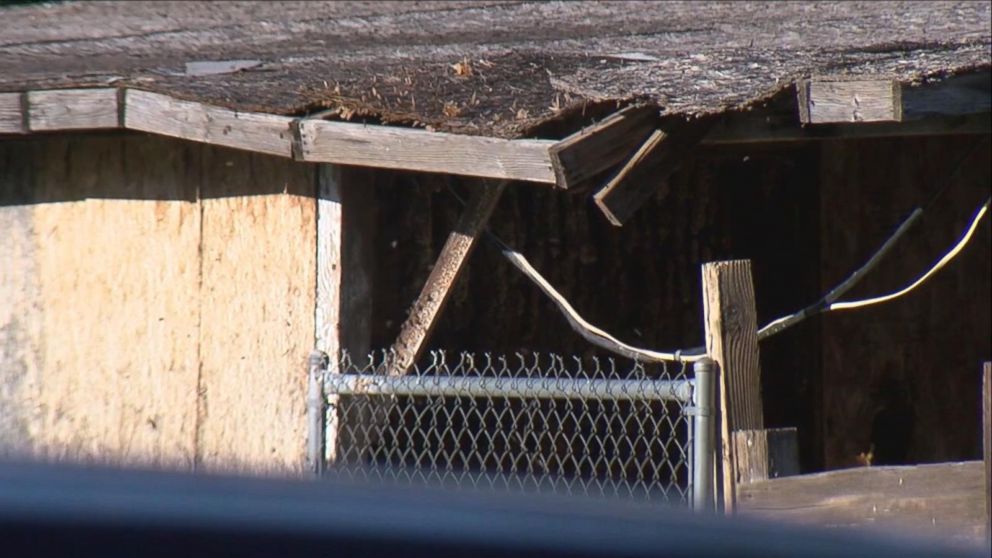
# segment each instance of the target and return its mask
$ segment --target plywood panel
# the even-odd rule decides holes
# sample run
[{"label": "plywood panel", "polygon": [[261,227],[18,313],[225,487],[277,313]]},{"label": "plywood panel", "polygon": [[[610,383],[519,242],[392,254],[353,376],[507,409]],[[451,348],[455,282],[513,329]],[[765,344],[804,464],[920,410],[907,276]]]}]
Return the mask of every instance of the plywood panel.
[{"label": "plywood panel", "polygon": [[181,466],[191,465],[195,410],[199,212],[185,174],[190,162],[181,143],[139,137],[36,138],[13,146],[32,162],[22,178],[30,187],[23,194],[32,205],[10,205],[4,210],[17,218],[18,244],[30,251],[16,254],[6,275],[21,276],[15,307],[28,310],[20,333],[26,340],[20,404],[29,411],[25,426],[33,451],[50,458],[118,463]]},{"label": "plywood panel", "polygon": [[305,453],[306,357],[314,346],[314,329],[316,229],[313,167],[271,157],[206,147],[203,199],[203,264],[199,447],[198,461],[205,470],[234,469],[252,472],[301,472]]}]

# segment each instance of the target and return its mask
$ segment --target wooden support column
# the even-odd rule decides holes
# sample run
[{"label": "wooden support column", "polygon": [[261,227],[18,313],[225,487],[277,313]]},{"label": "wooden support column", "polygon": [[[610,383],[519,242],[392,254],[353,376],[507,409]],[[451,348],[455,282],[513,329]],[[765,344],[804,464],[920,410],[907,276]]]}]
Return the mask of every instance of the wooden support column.
[{"label": "wooden support column", "polygon": [[986,541],[992,544],[992,362],[984,362],[983,372],[983,451],[985,474],[986,522]]},{"label": "wooden support column", "polygon": [[[363,366],[371,348],[371,290],[373,269],[374,215],[374,175],[372,170],[326,164],[319,166],[317,180],[317,284],[315,322],[315,347],[329,355],[328,369],[332,373],[340,373],[341,356],[346,353],[359,366]],[[330,464],[336,461],[342,440],[339,434],[339,419],[342,403],[332,396],[326,430],[326,458]]]},{"label": "wooden support column", "polygon": [[744,484],[776,478],[799,475],[797,428],[778,428],[761,430],[739,430],[732,433],[733,450],[736,464],[735,479],[738,484]]},{"label": "wooden support column", "polygon": [[737,260],[708,263],[702,269],[707,354],[719,364],[719,397],[721,440],[718,481],[717,485],[726,513],[732,513],[736,504],[737,469],[733,447],[733,433],[740,430],[760,430],[764,428],[760,387],[760,373],[755,302],[750,260]]},{"label": "wooden support column", "polygon": [[507,184],[505,181],[495,184],[487,184],[473,192],[455,228],[450,234],[417,300],[412,307],[409,316],[402,326],[396,341],[392,348],[392,357],[388,371],[390,375],[403,375],[416,362],[442,311],[451,291],[467,260]]}]

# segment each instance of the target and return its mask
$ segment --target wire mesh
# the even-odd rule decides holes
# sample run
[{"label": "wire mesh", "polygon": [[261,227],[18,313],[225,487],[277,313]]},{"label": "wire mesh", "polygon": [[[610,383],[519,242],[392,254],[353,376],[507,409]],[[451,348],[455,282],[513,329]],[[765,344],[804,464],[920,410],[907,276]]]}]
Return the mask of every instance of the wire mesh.
[{"label": "wire mesh", "polygon": [[[357,362],[345,357],[324,379],[328,403],[328,450],[333,474],[368,481],[438,484],[459,489],[531,491],[689,503],[691,424],[687,412],[692,393],[685,363],[653,364],[538,354],[501,357],[464,353],[453,357],[436,351],[401,378],[386,376],[389,354],[382,353]],[[364,384],[370,393],[360,393]]]}]

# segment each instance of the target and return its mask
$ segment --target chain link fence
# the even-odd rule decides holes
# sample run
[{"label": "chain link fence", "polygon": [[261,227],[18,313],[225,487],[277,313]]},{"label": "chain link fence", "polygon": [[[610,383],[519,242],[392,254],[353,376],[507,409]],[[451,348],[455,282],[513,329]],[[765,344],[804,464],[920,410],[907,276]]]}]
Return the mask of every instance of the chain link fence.
[{"label": "chain link fence", "polygon": [[384,352],[358,362],[346,357],[332,366],[311,364],[311,418],[322,422],[311,426],[311,458],[318,473],[327,466],[335,475],[372,481],[437,484],[462,489],[537,491],[639,499],[691,504],[693,484],[701,482],[693,468],[695,433],[699,425],[692,419],[704,407],[694,403],[697,389],[685,363],[644,363],[548,355],[496,356],[434,352],[403,376],[388,375],[389,355]]}]

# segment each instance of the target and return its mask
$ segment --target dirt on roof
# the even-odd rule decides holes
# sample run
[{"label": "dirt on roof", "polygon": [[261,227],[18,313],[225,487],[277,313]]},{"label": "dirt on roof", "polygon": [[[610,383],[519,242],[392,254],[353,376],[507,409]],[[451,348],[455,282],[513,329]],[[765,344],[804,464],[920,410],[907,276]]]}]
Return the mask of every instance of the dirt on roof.
[{"label": "dirt on roof", "polygon": [[[296,116],[326,109],[336,118],[428,127],[451,132],[504,137],[528,136],[550,120],[593,106],[642,99],[670,114],[703,115],[738,109],[767,99],[799,79],[813,75],[885,75],[911,84],[992,66],[992,2],[975,2],[402,2],[73,2],[0,8],[0,92],[83,86],[128,86],[238,109]],[[238,61],[224,64],[197,64],[206,61]]]}]

